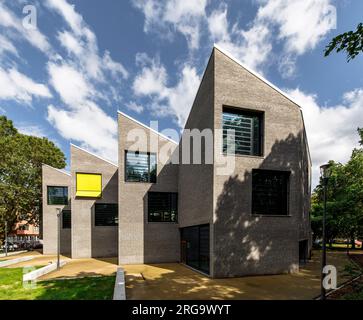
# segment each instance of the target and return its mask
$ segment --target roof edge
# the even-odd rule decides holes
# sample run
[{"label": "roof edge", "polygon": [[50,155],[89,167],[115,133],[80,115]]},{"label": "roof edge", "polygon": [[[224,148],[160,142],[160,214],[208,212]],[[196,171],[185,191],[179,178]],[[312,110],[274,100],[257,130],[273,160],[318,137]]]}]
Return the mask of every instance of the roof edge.
[{"label": "roof edge", "polygon": [[254,70],[242,63],[242,62],[227,51],[219,46],[218,44],[214,43],[214,47],[224,54],[232,60],[241,66],[245,69],[250,73],[265,83],[273,89],[275,90],[289,100],[301,109],[300,105],[296,100],[269,81],[260,74]]},{"label": "roof edge", "polygon": [[66,175],[71,176],[71,173],[61,169],[56,168],[44,163],[42,163],[42,165],[48,167],[57,171],[61,173]]},{"label": "roof edge", "polygon": [[127,118],[149,130],[165,139],[177,145],[178,145],[178,143],[172,139],[161,133],[143,123],[130,116],[123,112],[119,110],[117,110],[117,113],[122,115]]},{"label": "roof edge", "polygon": [[70,143],[70,145],[76,148],[93,156],[114,166],[118,168],[118,165],[109,160],[106,159],[87,150],[72,143]]}]

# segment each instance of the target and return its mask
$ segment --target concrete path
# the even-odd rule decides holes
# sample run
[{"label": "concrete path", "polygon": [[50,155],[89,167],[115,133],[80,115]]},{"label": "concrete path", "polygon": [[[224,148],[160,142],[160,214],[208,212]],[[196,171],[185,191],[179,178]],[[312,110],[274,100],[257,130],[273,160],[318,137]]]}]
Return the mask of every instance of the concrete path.
[{"label": "concrete path", "polygon": [[118,267],[117,262],[117,258],[103,258],[97,259],[91,258],[93,259],[69,259],[66,265],[59,271],[55,271],[40,278],[40,280],[58,279],[67,278],[73,278],[94,276],[111,275],[116,273]]},{"label": "concrete path", "polygon": [[[140,265],[123,265],[126,273],[126,293],[127,299],[234,299],[312,299],[320,294],[320,253],[316,252],[313,259],[296,274],[261,276],[221,279],[211,279],[193,271],[188,268],[178,264]],[[342,283],[345,279],[339,276],[339,273],[348,261],[346,254],[341,252],[328,253],[328,263],[335,265],[338,269],[338,283]]]},{"label": "concrete path", "polygon": [[[58,271],[54,271],[39,278],[38,280],[60,279],[69,278],[76,278],[88,276],[96,276],[109,275],[114,274],[117,270],[117,258],[83,259],[71,259],[67,257],[61,255],[61,260],[68,262]],[[21,256],[25,256],[31,254],[36,256],[33,260],[19,263],[11,266],[11,267],[16,268],[21,267],[40,266],[44,266],[56,261],[58,256],[54,255],[43,255],[39,253],[32,252]]]},{"label": "concrete path", "polygon": [[[192,270],[180,264],[126,265],[122,265],[126,275],[126,293],[127,299],[253,299],[311,299],[320,294],[320,252],[315,252],[312,261],[302,268],[298,274],[294,274],[218,279],[211,279]],[[58,271],[51,272],[38,280],[73,278],[77,277],[111,275],[115,273],[118,267],[116,258],[92,259],[71,259],[62,256],[61,260],[67,260],[67,264]],[[340,272],[349,259],[344,252],[333,252],[328,254],[328,264],[334,264],[338,269],[338,285],[346,280],[340,276]],[[38,256],[32,260],[14,265],[12,267],[35,266],[45,265],[56,260],[56,256],[44,256],[35,252],[27,253]]]}]

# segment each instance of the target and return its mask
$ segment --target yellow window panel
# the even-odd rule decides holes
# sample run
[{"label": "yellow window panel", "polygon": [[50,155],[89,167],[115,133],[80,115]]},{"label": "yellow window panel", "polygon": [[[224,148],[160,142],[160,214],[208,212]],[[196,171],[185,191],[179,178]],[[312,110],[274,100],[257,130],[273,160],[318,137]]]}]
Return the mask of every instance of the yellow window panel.
[{"label": "yellow window panel", "polygon": [[102,193],[102,178],[101,174],[81,173],[76,173],[76,196],[83,197],[89,197],[96,198],[101,197]]}]

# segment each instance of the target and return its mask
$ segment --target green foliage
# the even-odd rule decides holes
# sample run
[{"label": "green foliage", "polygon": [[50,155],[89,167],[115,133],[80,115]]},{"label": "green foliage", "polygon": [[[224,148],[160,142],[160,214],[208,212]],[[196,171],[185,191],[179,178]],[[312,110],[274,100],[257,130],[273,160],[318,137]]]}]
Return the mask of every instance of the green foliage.
[{"label": "green foliage", "polygon": [[[350,239],[354,244],[354,239],[363,238],[363,148],[357,148],[352,151],[351,159],[344,165],[330,160],[332,173],[327,186],[327,220],[326,229],[328,242],[335,238],[340,237],[346,239]],[[323,184],[321,180],[320,183],[316,188],[312,196],[312,207],[311,212],[312,228],[314,233],[314,237],[321,237],[322,231],[323,199]],[[362,129],[358,129],[358,132],[362,139]]]},{"label": "green foliage", "polygon": [[38,223],[41,210],[41,175],[42,163],[47,164],[57,168],[63,168],[66,166],[64,153],[50,141],[48,139],[24,135],[19,133],[13,125],[12,121],[7,119],[5,116],[0,116],[0,222],[0,239],[4,231],[4,222],[8,221],[8,231],[17,221],[26,220],[33,223]]},{"label": "green foliage", "polygon": [[115,276],[86,277],[78,279],[60,280],[38,281],[33,289],[32,286],[24,287],[22,282],[23,268],[2,268],[0,271],[0,300],[107,300],[113,299],[112,298],[115,280]]},{"label": "green foliage", "polygon": [[351,261],[344,267],[342,275],[351,279],[355,278],[363,274],[363,267],[354,262]]},{"label": "green foliage", "polygon": [[337,50],[335,52],[346,51],[347,55],[347,60],[348,62],[356,57],[359,53],[363,51],[363,23],[359,23],[357,27],[356,31],[350,31],[339,35],[332,39],[330,43],[326,47],[325,52],[325,56],[328,56],[332,51]]}]

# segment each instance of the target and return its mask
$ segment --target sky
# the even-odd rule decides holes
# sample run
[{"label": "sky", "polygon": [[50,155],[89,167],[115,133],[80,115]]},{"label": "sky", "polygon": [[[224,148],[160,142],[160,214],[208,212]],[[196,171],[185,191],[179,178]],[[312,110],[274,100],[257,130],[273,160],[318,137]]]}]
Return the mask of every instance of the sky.
[{"label": "sky", "polygon": [[[66,155],[69,167],[69,142],[73,143],[112,161],[117,161],[117,109],[148,125],[154,120],[159,120],[159,131],[170,128],[180,131],[185,123],[214,43],[220,46],[297,100],[302,107],[313,164],[313,186],[318,182],[320,165],[332,159],[343,163],[349,159],[352,149],[358,145],[357,127],[363,127],[363,54],[348,63],[344,53],[323,57],[324,48],[335,35],[355,28],[363,19],[363,1],[357,0],[185,0],[181,1],[137,0],[132,1],[98,0],[0,0],[0,113],[12,120],[21,133],[50,138]],[[29,15],[34,11],[23,10],[25,5],[32,5],[36,15]]]}]

